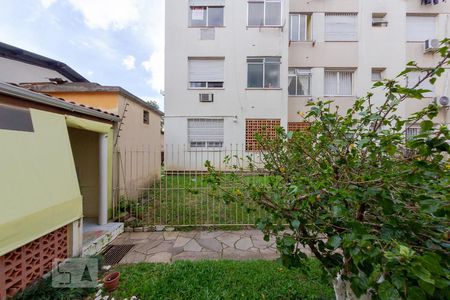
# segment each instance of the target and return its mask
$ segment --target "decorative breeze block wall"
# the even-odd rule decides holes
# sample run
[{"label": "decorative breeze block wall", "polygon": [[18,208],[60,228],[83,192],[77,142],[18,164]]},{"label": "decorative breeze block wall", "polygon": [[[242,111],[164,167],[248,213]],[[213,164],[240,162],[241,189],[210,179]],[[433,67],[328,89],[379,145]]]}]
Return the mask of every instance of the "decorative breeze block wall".
[{"label": "decorative breeze block wall", "polygon": [[293,131],[291,132],[300,131],[305,131],[309,129],[310,127],[310,123],[308,122],[288,122],[288,131]]},{"label": "decorative breeze block wall", "polygon": [[68,257],[68,232],[67,225],[50,233],[0,257],[0,299],[2,300],[13,296],[44,275],[52,270],[53,259],[64,259]]},{"label": "decorative breeze block wall", "polygon": [[246,119],[246,151],[257,151],[261,148],[255,138],[255,134],[260,134],[264,137],[270,139],[275,138],[276,134],[275,128],[280,126],[281,119]]}]

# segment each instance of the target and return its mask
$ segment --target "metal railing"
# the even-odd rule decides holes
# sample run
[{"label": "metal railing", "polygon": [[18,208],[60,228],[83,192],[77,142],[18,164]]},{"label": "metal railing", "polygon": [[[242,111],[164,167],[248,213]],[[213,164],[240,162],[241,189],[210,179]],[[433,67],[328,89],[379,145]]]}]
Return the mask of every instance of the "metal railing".
[{"label": "metal railing", "polygon": [[[159,147],[152,149],[123,149],[115,153],[114,163],[116,171],[113,190],[113,218],[118,221],[123,222],[128,226],[135,227],[160,225],[171,226],[199,226],[254,225],[258,219],[264,216],[264,211],[255,207],[250,207],[237,202],[227,203],[216,193],[212,193],[212,187],[207,183],[206,161],[210,161],[215,168],[227,172],[237,172],[242,176],[248,176],[248,180],[265,181],[267,178],[264,172],[244,173],[249,156],[256,162],[260,161],[259,152],[246,152],[244,145],[232,145],[218,149],[191,149],[185,145],[166,145],[163,153]],[[234,187],[225,187],[231,189]]]}]

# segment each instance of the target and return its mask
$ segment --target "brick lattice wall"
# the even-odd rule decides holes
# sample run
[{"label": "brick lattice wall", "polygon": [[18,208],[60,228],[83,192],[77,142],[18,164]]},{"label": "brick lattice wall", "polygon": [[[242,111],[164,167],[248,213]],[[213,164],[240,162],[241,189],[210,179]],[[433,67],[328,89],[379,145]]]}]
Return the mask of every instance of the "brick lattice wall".
[{"label": "brick lattice wall", "polygon": [[52,270],[53,259],[63,259],[68,257],[68,234],[67,225],[61,228],[31,242],[23,246],[0,257],[0,299],[2,300],[11,297],[47,273]]},{"label": "brick lattice wall", "polygon": [[288,131],[293,131],[291,132],[300,131],[305,131],[309,129],[310,125],[310,123],[308,122],[289,122],[288,125]]},{"label": "brick lattice wall", "polygon": [[280,119],[246,119],[246,151],[253,151],[260,150],[260,147],[257,142],[254,135],[258,133],[267,138],[275,138],[276,134],[275,128],[280,126]]}]

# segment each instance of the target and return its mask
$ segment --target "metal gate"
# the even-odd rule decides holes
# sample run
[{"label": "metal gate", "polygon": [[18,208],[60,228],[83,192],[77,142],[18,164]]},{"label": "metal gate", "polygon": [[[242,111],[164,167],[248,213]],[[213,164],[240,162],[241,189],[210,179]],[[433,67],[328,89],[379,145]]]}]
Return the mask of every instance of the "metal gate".
[{"label": "metal gate", "polygon": [[[217,169],[230,172],[234,169],[222,161],[228,159],[231,164],[235,163],[244,164],[250,155],[255,161],[259,159],[259,154],[255,152],[245,152],[245,146],[231,145],[218,150],[200,149],[190,149],[184,145],[166,146],[163,154],[159,148],[151,149],[125,149],[115,152],[114,163],[115,175],[113,193],[113,218],[118,221],[125,222],[127,226],[135,227],[159,225],[174,226],[214,226],[237,225],[254,225],[258,218],[262,218],[265,212],[256,208],[249,210],[248,205],[244,206],[239,203],[225,203],[222,198],[212,193],[212,188],[207,182],[205,163],[208,159]],[[249,176],[250,180],[265,180],[265,175],[262,173]]]}]

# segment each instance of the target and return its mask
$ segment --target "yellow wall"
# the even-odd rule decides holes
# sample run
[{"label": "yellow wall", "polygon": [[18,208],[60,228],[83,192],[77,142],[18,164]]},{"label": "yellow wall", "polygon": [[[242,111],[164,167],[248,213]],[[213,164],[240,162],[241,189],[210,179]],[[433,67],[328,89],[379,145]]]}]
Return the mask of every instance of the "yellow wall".
[{"label": "yellow wall", "polygon": [[98,108],[115,114],[119,114],[119,97],[118,93],[94,92],[53,92],[48,94],[53,95],[51,96],[62,98],[68,101],[71,101],[88,106]]},{"label": "yellow wall", "polygon": [[34,132],[23,132],[7,130],[0,130],[0,243],[0,256],[78,219],[82,216],[82,202],[79,188],[65,119],[64,115],[30,109],[33,124]]}]

